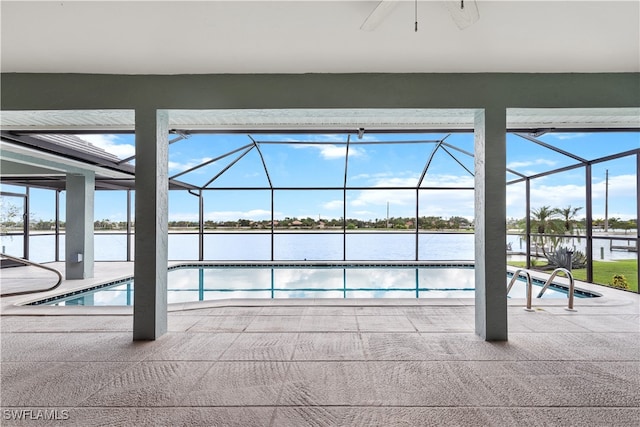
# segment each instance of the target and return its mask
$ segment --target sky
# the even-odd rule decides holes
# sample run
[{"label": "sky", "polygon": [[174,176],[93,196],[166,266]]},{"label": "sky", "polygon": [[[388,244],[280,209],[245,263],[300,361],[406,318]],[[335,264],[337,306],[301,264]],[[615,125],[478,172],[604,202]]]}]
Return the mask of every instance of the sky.
[{"label": "sky", "polygon": [[[295,188],[274,191],[274,215],[277,220],[287,217],[323,219],[343,217],[343,193],[341,189],[310,191],[304,187],[342,187],[345,179],[346,134],[302,134],[296,135],[196,134],[169,146],[169,176],[174,175],[216,158],[221,159],[181,176],[179,180],[200,186],[209,183],[208,188],[241,187],[254,190],[205,191],[205,220],[217,221],[242,219],[267,220],[271,218],[270,191],[257,188],[269,188],[269,178],[274,187]],[[419,196],[419,216],[461,216],[473,220],[473,158],[464,152],[473,153],[473,134],[365,134],[362,139],[350,134],[349,157],[346,178],[347,186],[372,188],[347,190],[347,218],[370,220],[387,218],[387,208],[391,217],[415,217],[416,186],[437,142],[444,139],[446,151],[441,147],[435,153],[423,181]],[[592,172],[594,218],[604,218],[606,170],[609,174],[609,216],[624,219],[636,218],[636,157],[629,157],[594,165]],[[640,147],[640,133],[548,133],[537,138],[543,142],[589,160]],[[531,189],[531,207],[581,207],[578,217],[585,216],[585,168],[580,168],[532,180]],[[575,164],[576,160],[533,143],[510,133],[507,138],[507,168],[530,175]],[[95,220],[122,221],[126,219],[126,194],[120,190],[96,193]],[[134,135],[80,135],[84,139],[123,159],[135,154]],[[198,198],[183,191],[171,191],[169,202],[169,220],[198,221]],[[525,217],[525,188],[523,183],[507,186],[507,218]],[[53,192],[33,189],[31,206],[35,219],[53,219]],[[383,144],[390,141],[423,141],[418,143]],[[259,142],[260,152],[252,147],[252,138]],[[395,190],[373,190],[379,187],[400,187]],[[466,190],[447,190],[451,187],[470,188]],[[507,173],[507,180],[517,179],[515,175]],[[3,185],[3,191],[16,191]],[[61,203],[64,212],[64,196]]]}]

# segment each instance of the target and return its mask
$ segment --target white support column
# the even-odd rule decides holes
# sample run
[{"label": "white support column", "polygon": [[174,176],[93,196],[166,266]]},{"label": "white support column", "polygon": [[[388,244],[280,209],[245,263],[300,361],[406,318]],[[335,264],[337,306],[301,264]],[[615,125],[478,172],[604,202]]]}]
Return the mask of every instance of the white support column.
[{"label": "white support column", "polygon": [[87,172],[83,174],[66,174],[66,204],[65,251],[65,275],[67,280],[90,278],[94,276],[94,211],[95,177],[94,172]]},{"label": "white support column", "polygon": [[506,183],[506,108],[493,108],[477,111],[475,119],[475,289],[475,332],[487,341],[506,341],[508,336],[507,319],[506,271]]},{"label": "white support column", "polygon": [[167,286],[168,246],[168,112],[163,110],[147,109],[138,109],[136,113],[136,167],[135,188],[136,192],[135,215],[135,255],[134,278],[135,283],[133,340],[153,340],[167,332]]}]

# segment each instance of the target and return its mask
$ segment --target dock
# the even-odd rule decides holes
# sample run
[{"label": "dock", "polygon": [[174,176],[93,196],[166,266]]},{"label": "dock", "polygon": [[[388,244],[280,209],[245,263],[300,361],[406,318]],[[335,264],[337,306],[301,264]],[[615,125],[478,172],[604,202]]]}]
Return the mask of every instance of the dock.
[{"label": "dock", "polygon": [[618,251],[624,251],[633,252],[637,252],[638,250],[637,246],[633,246],[627,245],[628,246],[618,245],[611,245],[610,248],[611,251],[617,250]]}]

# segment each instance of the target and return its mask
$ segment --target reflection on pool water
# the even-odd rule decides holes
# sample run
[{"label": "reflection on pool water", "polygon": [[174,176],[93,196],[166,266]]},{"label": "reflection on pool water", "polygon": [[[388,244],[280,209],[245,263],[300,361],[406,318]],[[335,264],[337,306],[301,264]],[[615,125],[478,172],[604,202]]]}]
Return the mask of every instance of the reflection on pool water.
[{"label": "reflection on pool water", "polygon": [[[474,270],[471,264],[467,266],[393,266],[325,266],[281,267],[277,266],[207,267],[195,266],[172,268],[168,275],[168,303],[175,303],[224,299],[275,298],[474,298]],[[39,301],[30,304],[71,305],[132,305],[134,293],[133,279],[128,279],[115,283],[103,285],[98,288]],[[550,287],[542,298],[567,298],[566,290],[556,287]],[[525,298],[525,281],[515,284],[510,293],[510,298]],[[540,283],[537,290],[534,285],[534,296],[539,291]],[[505,275],[505,287],[510,278]],[[576,297],[589,296],[576,293]]]}]

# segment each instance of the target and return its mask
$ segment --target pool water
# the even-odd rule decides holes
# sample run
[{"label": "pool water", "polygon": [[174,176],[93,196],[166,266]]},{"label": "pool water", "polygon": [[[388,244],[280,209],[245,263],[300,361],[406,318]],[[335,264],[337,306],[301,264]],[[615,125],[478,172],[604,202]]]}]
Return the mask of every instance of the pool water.
[{"label": "pool water", "polygon": [[[223,299],[318,298],[475,298],[473,265],[463,266],[438,266],[408,267],[360,266],[338,267],[332,266],[276,267],[272,266],[242,267],[215,266],[211,267],[191,266],[171,269],[168,274],[168,303],[175,303]],[[108,284],[78,293],[70,294],[31,303],[33,305],[47,304],[54,305],[132,305],[134,297],[133,278],[114,283]],[[515,283],[509,295],[512,298],[525,298],[525,281]],[[543,298],[567,298],[566,291],[552,287],[545,292]],[[542,285],[534,286],[534,297]],[[505,286],[510,279],[506,277]],[[585,297],[576,293],[576,297]]]}]

